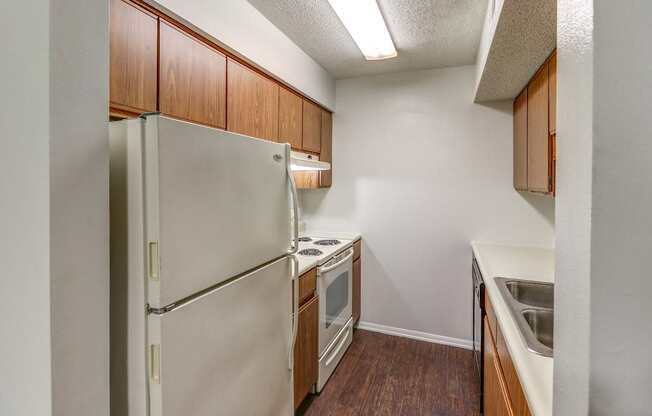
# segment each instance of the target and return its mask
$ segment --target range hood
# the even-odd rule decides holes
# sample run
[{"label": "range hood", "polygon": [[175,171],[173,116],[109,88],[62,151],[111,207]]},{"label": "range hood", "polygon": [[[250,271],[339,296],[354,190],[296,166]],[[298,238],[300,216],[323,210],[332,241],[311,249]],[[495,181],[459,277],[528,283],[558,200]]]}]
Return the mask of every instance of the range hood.
[{"label": "range hood", "polygon": [[310,154],[292,151],[291,154],[291,169],[294,171],[319,171],[332,169],[330,163],[326,162],[320,161],[318,156]]}]

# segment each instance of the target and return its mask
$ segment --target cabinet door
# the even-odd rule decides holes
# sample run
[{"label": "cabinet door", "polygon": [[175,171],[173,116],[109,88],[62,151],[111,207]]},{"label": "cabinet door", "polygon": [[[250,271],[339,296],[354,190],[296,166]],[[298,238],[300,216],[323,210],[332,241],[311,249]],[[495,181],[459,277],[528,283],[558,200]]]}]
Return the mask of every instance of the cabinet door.
[{"label": "cabinet door", "polygon": [[285,88],[280,87],[279,92],[279,134],[278,141],[281,143],[290,143],[293,149],[301,150],[302,138],[302,98]]},{"label": "cabinet door", "polygon": [[557,82],[556,78],[557,70],[557,64],[556,51],[554,51],[551,56],[549,60],[549,71],[548,69],[549,77],[549,132],[551,135],[556,133],[556,110],[557,88]]},{"label": "cabinet door", "polygon": [[307,300],[311,299],[316,290],[316,268],[313,268],[299,277],[299,305],[303,305]]},{"label": "cabinet door", "polygon": [[352,293],[352,314],[354,326],[359,321],[361,314],[361,259],[359,258],[353,262],[353,270]]},{"label": "cabinet door", "polygon": [[[320,160],[328,162],[332,164],[332,113],[321,109],[321,143]],[[320,187],[330,187],[332,184],[332,165],[330,170],[320,172]]]},{"label": "cabinet door", "polygon": [[120,0],[111,0],[110,5],[109,37],[110,45],[110,103],[111,107],[136,113],[152,111],[156,111],[157,97],[157,53],[158,17],[130,3]]},{"label": "cabinet door", "polygon": [[495,339],[496,343],[496,350],[499,360],[507,390],[509,394],[510,402],[515,416],[530,416],[529,408],[517,374],[507,347],[506,342],[499,327],[497,327]]},{"label": "cabinet door", "polygon": [[298,316],[298,330],[294,353],[294,409],[298,408],[301,403],[310,391],[312,386],[317,382],[318,360],[318,298],[314,297],[311,301],[300,308]]},{"label": "cabinet door", "polygon": [[528,120],[527,109],[528,94],[527,88],[522,91],[520,95],[515,98],[513,109],[514,138],[513,149],[513,174],[514,188],[517,190],[527,190],[527,162],[528,158],[527,137],[527,124]]},{"label": "cabinet door", "polygon": [[227,127],[230,131],[268,140],[276,141],[278,137],[279,107],[279,85],[235,61],[228,59],[227,67],[228,77],[228,83],[227,110],[228,114]]},{"label": "cabinet door", "polygon": [[497,353],[487,321],[485,319],[484,356],[484,407],[483,412],[484,416],[515,416],[510,405],[509,398],[505,384],[503,380]]},{"label": "cabinet door", "polygon": [[549,174],[549,139],[548,116],[548,66],[547,61],[538,71],[528,86],[527,107],[527,151],[528,155],[527,162],[527,178],[528,190],[538,192],[548,193],[550,177]]},{"label": "cabinet door", "polygon": [[318,153],[321,151],[321,119],[322,121],[321,109],[310,101],[304,100],[303,103],[303,130],[302,149],[308,151]]},{"label": "cabinet door", "polygon": [[293,174],[295,181],[296,187],[299,189],[315,189],[319,188],[320,176],[318,171],[294,171]]},{"label": "cabinet door", "polygon": [[225,105],[226,99],[226,57],[214,49],[165,22],[160,22],[160,109],[162,113],[181,119],[224,129],[226,121]]}]

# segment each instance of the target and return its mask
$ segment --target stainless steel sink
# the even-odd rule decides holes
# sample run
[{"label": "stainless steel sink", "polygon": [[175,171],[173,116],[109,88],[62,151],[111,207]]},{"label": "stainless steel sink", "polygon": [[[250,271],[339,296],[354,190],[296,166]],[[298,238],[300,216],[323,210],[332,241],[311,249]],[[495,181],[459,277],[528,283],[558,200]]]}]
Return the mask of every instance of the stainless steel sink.
[{"label": "stainless steel sink", "polygon": [[505,285],[513,299],[519,302],[531,306],[552,309],[554,305],[554,285],[547,283],[536,282],[516,280],[506,280]]},{"label": "stainless steel sink", "polygon": [[502,278],[496,278],[496,283],[516,322],[520,332],[529,350],[540,355],[552,357],[553,353],[554,327],[554,285],[550,283]]},{"label": "stainless steel sink", "polygon": [[538,341],[552,350],[553,348],[553,325],[554,319],[552,310],[534,309],[529,309],[522,311],[522,315]]}]

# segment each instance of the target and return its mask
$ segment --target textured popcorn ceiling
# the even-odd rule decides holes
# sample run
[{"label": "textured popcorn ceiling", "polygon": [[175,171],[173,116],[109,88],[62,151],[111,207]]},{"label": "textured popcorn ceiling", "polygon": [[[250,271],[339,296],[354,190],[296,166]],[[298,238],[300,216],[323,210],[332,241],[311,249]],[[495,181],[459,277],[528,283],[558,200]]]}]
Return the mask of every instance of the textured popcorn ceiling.
[{"label": "textured popcorn ceiling", "polygon": [[556,0],[505,0],[497,22],[495,31],[485,64],[482,70],[477,87],[475,101],[480,102],[514,98],[522,89],[553,50],[556,44]]},{"label": "textured popcorn ceiling", "polygon": [[373,74],[471,64],[475,62],[488,0],[377,0],[398,51],[398,57],[382,61],[366,61],[343,25],[326,0],[247,0],[259,11],[337,79]]}]

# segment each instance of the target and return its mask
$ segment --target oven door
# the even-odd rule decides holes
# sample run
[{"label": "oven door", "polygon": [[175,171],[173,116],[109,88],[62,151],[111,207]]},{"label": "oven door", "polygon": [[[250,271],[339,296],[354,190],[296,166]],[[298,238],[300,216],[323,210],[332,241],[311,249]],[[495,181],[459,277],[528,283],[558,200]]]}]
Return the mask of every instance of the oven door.
[{"label": "oven door", "polygon": [[330,261],[318,268],[319,304],[319,328],[318,332],[319,344],[319,356],[323,355],[329,345],[352,316],[352,265],[353,249],[351,248],[343,253],[336,256]]}]

